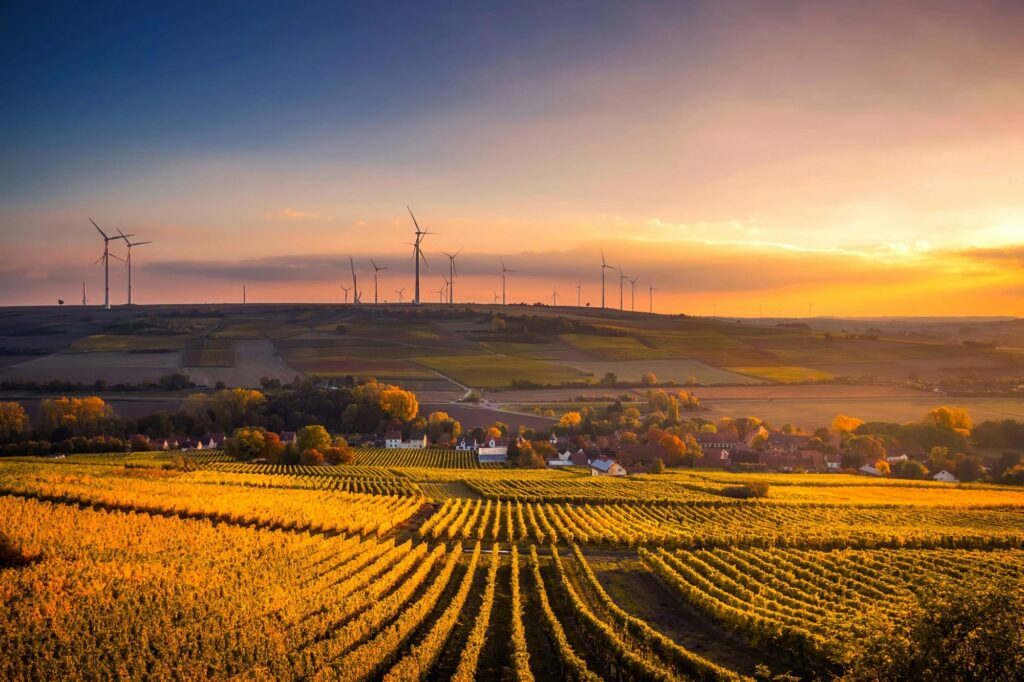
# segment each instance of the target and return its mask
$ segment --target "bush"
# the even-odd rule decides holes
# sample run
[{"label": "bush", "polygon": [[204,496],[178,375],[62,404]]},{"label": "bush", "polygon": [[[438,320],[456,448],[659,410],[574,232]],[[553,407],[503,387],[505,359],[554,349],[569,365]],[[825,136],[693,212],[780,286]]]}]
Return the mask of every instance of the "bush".
[{"label": "bush", "polygon": [[660,474],[664,472],[665,468],[663,463],[661,459],[657,457],[654,461],[651,466],[650,471],[651,474]]},{"label": "bush", "polygon": [[743,485],[735,486],[728,486],[722,489],[720,494],[729,497],[740,499],[762,498],[767,496],[769,489],[769,484],[762,481],[755,481]]},{"label": "bush", "polygon": [[300,463],[304,465],[315,466],[323,465],[325,460],[324,455],[316,449],[306,449],[301,452],[300,457]]}]

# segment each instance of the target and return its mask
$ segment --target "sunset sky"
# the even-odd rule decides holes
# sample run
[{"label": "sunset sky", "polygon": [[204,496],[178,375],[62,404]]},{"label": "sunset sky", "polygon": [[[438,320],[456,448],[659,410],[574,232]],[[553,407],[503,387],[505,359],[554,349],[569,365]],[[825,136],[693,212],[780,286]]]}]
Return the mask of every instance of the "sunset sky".
[{"label": "sunset sky", "polygon": [[[94,303],[102,298],[101,242],[87,218],[156,242],[135,251],[135,298],[138,303],[238,301],[245,281],[252,301],[340,301],[350,253],[356,257],[366,299],[373,297],[368,255],[384,266],[381,298],[412,290],[411,227],[406,205],[438,235],[426,238],[425,301],[435,300],[448,262],[439,252],[461,248],[456,299],[489,302],[500,287],[499,256],[515,271],[508,283],[510,301],[549,301],[556,286],[562,302],[575,304],[577,282],[587,303],[600,304],[600,253],[638,279],[637,309],[648,309],[647,287],[654,282],[656,311],[733,315],[825,315],[1024,315],[1024,2],[768,2],[686,3],[329,3],[296,10],[293,3],[76,3],[65,6],[5,1],[0,14],[0,305],[79,303],[84,279]],[[125,301],[125,273],[113,264],[113,302]],[[609,281],[608,297],[618,305],[618,279]]]}]

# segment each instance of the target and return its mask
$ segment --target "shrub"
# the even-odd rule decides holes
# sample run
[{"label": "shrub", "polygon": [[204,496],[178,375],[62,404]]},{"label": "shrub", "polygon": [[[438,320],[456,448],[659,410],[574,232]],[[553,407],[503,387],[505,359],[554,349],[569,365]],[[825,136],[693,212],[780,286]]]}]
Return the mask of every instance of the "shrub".
[{"label": "shrub", "polygon": [[730,497],[741,499],[761,498],[766,497],[769,491],[769,484],[762,481],[754,481],[743,485],[735,486],[727,486],[721,490],[721,494]]}]

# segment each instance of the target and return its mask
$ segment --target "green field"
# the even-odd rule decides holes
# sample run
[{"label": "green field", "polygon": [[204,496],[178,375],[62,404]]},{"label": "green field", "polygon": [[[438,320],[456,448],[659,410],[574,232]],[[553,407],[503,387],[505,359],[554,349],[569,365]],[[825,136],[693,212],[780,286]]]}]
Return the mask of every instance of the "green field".
[{"label": "green field", "polygon": [[774,382],[783,383],[796,383],[815,380],[825,380],[835,377],[830,373],[805,367],[793,366],[754,366],[752,367],[727,367],[730,371],[748,375]]},{"label": "green field", "polygon": [[524,357],[482,354],[478,355],[425,357],[415,358],[416,362],[431,368],[467,386],[486,388],[498,388],[510,385],[515,380],[523,380],[541,384],[560,384],[566,382],[593,380],[593,376],[573,368]]}]

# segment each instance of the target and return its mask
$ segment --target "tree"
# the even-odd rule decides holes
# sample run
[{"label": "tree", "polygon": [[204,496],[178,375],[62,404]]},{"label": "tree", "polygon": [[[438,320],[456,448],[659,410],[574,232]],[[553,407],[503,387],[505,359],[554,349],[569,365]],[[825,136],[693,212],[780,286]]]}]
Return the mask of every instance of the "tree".
[{"label": "tree", "polygon": [[419,403],[414,393],[394,386],[389,386],[381,392],[379,404],[385,415],[399,419],[404,422],[408,422],[415,418],[419,410]]},{"label": "tree", "polygon": [[887,475],[891,473],[889,462],[884,459],[880,459],[873,462],[873,466],[879,473],[883,475]]},{"label": "tree", "polygon": [[618,378],[616,374],[612,372],[607,372],[601,380],[600,384],[604,386],[615,387],[618,383]]},{"label": "tree", "polygon": [[324,427],[320,425],[311,424],[303,427],[297,432],[296,444],[301,453],[307,450],[316,450],[321,451],[331,446],[331,439],[330,435]]},{"label": "tree", "polygon": [[674,396],[670,396],[668,399],[668,403],[666,411],[666,421],[672,424],[678,424],[680,420],[679,400]]},{"label": "tree", "polygon": [[234,458],[245,461],[251,460],[261,454],[266,444],[264,429],[257,427],[241,427],[234,430],[229,438],[225,439],[225,452]]},{"label": "tree", "polygon": [[149,440],[145,435],[139,434],[133,434],[129,440],[131,450],[137,452],[148,451],[153,450]]},{"label": "tree", "polygon": [[928,470],[920,461],[909,459],[904,461],[896,462],[891,468],[894,476],[904,479],[919,480],[927,478]]},{"label": "tree", "polygon": [[110,430],[114,417],[113,409],[98,397],[93,396],[82,398],[70,398],[66,397],[42,400],[40,406],[40,432],[50,435],[60,430],[71,436],[94,436],[103,434]]},{"label": "tree", "polygon": [[576,411],[570,411],[563,414],[560,418],[557,427],[571,433],[582,423],[582,415]]},{"label": "tree", "polygon": [[957,587],[945,583],[919,592],[917,603],[909,606],[909,614],[901,613],[899,622],[877,612],[866,618],[850,641],[848,655],[851,660],[844,679],[883,682],[909,680],[1024,680],[1024,588],[1019,583],[1007,582],[992,584],[974,580]]},{"label": "tree", "polygon": [[836,433],[843,434],[848,434],[853,432],[860,426],[864,424],[863,420],[853,417],[842,415],[837,415],[833,420],[831,426],[831,430]]},{"label": "tree", "polygon": [[325,459],[323,454],[318,450],[314,448],[302,450],[300,456],[300,463],[309,466],[319,466],[324,464]]},{"label": "tree", "polygon": [[5,441],[18,440],[28,431],[29,421],[28,417],[22,405],[17,402],[0,402],[0,441]]},{"label": "tree", "polygon": [[973,422],[966,410],[962,408],[954,407],[943,406],[932,409],[928,412],[923,419],[923,423],[933,425],[941,429],[954,431],[963,435],[969,437],[973,426]]},{"label": "tree", "polygon": [[644,386],[655,386],[659,384],[657,377],[654,372],[648,372],[644,373],[641,377],[641,384]]},{"label": "tree", "polygon": [[345,439],[339,437],[334,439],[333,444],[323,451],[324,457],[326,462],[333,465],[347,464],[352,462],[356,459],[354,453]]},{"label": "tree", "polygon": [[652,464],[650,468],[650,474],[660,474],[664,472],[665,468],[664,464],[660,458],[656,458]]},{"label": "tree", "polygon": [[663,411],[667,410],[669,402],[668,395],[664,389],[657,389],[655,390],[648,391],[647,395],[649,411]]}]

